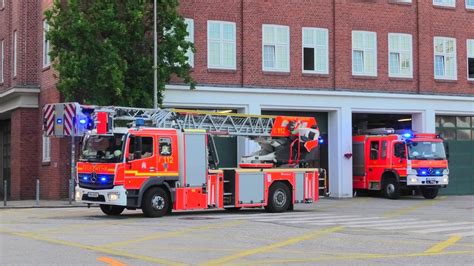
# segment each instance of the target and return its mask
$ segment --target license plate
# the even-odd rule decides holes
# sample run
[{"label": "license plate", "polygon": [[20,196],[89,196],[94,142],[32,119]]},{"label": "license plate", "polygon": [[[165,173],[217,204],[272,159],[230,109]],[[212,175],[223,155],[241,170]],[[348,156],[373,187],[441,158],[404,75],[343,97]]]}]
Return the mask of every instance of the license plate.
[{"label": "license plate", "polygon": [[435,184],[436,182],[436,180],[434,179],[427,179],[426,183],[431,184]]},{"label": "license plate", "polygon": [[97,198],[99,196],[98,192],[88,192],[88,197],[93,198]]}]

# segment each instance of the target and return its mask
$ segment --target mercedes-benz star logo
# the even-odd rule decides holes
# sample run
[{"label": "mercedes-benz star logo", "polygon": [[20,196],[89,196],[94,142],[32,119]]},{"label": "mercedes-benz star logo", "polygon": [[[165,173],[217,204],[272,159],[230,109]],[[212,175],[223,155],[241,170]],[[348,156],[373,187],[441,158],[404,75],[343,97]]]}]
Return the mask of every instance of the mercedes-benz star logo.
[{"label": "mercedes-benz star logo", "polygon": [[92,183],[96,183],[97,181],[97,174],[94,172],[93,172],[91,177],[91,181]]}]

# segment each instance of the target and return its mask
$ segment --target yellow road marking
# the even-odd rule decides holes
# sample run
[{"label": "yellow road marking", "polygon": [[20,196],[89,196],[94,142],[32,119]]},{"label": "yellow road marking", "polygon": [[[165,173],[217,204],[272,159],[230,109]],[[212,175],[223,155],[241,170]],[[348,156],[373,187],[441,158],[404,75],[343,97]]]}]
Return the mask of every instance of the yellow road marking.
[{"label": "yellow road marking", "polygon": [[457,235],[455,235],[444,241],[438,243],[434,245],[430,248],[425,251],[425,253],[438,253],[443,251],[443,250],[459,241],[462,237]]},{"label": "yellow road marking", "polygon": [[107,257],[99,257],[101,258],[97,258],[97,260],[105,263],[111,266],[125,266],[128,264],[125,264],[117,260]]},{"label": "yellow road marking", "polygon": [[115,242],[107,244],[100,246],[106,248],[122,246],[133,244],[140,242],[159,239],[175,237],[196,231],[223,228],[233,226],[243,223],[245,221],[237,220],[235,221],[231,221],[226,223],[218,224],[209,224],[202,226],[188,228],[181,230],[170,232],[162,232],[150,235],[144,237],[127,240]]},{"label": "yellow road marking", "polygon": [[223,264],[248,256],[266,252],[279,248],[298,243],[304,241],[312,239],[334,232],[338,231],[343,228],[339,226],[335,227],[328,228],[321,230],[317,230],[301,236],[296,237],[280,242],[256,248],[244,250],[240,252],[230,255],[208,261],[201,265],[219,265]]},{"label": "yellow road marking", "polygon": [[168,260],[136,254],[130,253],[123,251],[116,250],[95,246],[91,245],[87,245],[79,243],[54,239],[49,238],[36,234],[24,232],[19,232],[0,230],[0,233],[4,233],[12,235],[36,240],[56,244],[66,246],[74,247],[86,250],[108,254],[117,256],[121,256],[148,262],[157,263],[167,265],[185,265],[185,264]]},{"label": "yellow road marking", "polygon": [[359,260],[382,259],[396,258],[413,257],[425,257],[447,255],[474,254],[474,251],[471,250],[467,251],[453,251],[449,252],[427,253],[415,253],[393,254],[367,254],[345,255],[341,256],[337,254],[323,256],[319,258],[295,259],[272,260],[250,261],[241,264],[250,264],[254,265],[261,264],[294,264],[311,263],[325,261],[348,260]]},{"label": "yellow road marking", "polygon": [[400,216],[405,215],[418,209],[423,207],[427,207],[435,204],[442,200],[446,199],[448,197],[444,196],[442,197],[437,198],[439,199],[428,200],[424,202],[417,204],[414,205],[409,207],[403,208],[399,210],[387,213],[383,216],[386,218],[391,218]]}]

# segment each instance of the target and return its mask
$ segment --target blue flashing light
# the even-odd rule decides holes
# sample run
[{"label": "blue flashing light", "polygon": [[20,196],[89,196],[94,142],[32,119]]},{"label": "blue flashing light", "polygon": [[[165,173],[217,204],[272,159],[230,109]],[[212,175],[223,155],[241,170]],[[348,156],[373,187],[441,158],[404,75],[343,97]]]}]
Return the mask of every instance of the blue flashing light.
[{"label": "blue flashing light", "polygon": [[89,179],[88,176],[84,176],[81,178],[85,181],[87,181]]},{"label": "blue flashing light", "polygon": [[410,133],[404,133],[402,136],[405,138],[411,138],[412,136],[412,134]]},{"label": "blue flashing light", "polygon": [[324,143],[324,139],[320,137],[318,140],[318,143],[323,144]]},{"label": "blue flashing light", "polygon": [[427,169],[419,169],[418,171],[418,175],[421,176],[426,176],[430,174],[430,171]]},{"label": "blue flashing light", "polygon": [[106,182],[107,180],[107,178],[105,177],[101,177],[100,180],[102,182]]},{"label": "blue flashing light", "polygon": [[437,175],[441,175],[442,171],[441,173],[441,170],[436,170],[435,173]]},{"label": "blue flashing light", "polygon": [[137,118],[135,122],[135,123],[137,127],[140,126],[144,126],[145,122],[144,119],[140,118]]},{"label": "blue flashing light", "polygon": [[62,124],[62,118],[57,118],[56,121],[57,124]]},{"label": "blue flashing light", "polygon": [[84,119],[80,119],[79,122],[80,124],[85,125],[87,122],[87,120],[83,118]]}]

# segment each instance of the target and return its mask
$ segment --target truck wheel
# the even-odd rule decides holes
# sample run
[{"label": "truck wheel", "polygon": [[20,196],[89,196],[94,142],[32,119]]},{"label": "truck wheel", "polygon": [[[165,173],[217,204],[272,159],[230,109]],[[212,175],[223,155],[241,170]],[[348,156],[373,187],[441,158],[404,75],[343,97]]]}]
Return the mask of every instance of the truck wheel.
[{"label": "truck wheel", "polygon": [[124,211],[125,207],[121,206],[112,205],[100,204],[100,208],[104,214],[112,216],[117,216],[121,214]]},{"label": "truck wheel", "polygon": [[292,200],[290,192],[288,186],[282,183],[279,182],[274,184],[270,187],[268,198],[268,205],[264,208],[269,212],[274,213],[287,211],[290,205]]},{"label": "truck wheel", "polygon": [[384,196],[390,199],[398,199],[400,196],[400,192],[399,185],[395,178],[388,178],[384,180],[383,192]]},{"label": "truck wheel", "polygon": [[169,210],[170,202],[170,198],[167,192],[163,188],[159,187],[153,187],[147,190],[143,198],[142,205],[142,210],[143,214],[147,217],[161,217],[165,215]]},{"label": "truck wheel", "polygon": [[437,197],[439,189],[437,188],[422,188],[421,192],[422,192],[423,197],[426,199],[433,199]]}]

